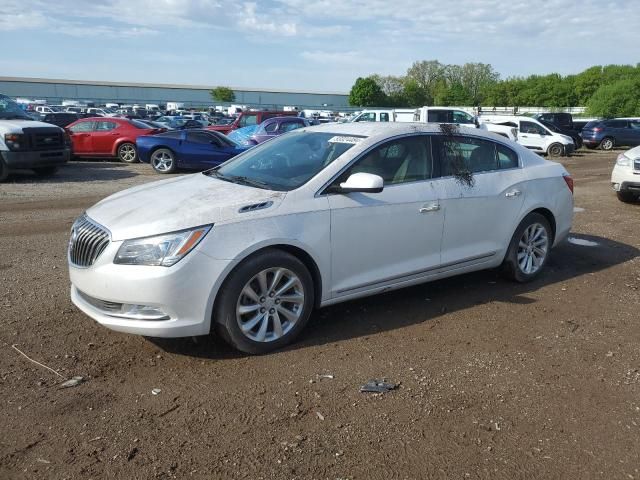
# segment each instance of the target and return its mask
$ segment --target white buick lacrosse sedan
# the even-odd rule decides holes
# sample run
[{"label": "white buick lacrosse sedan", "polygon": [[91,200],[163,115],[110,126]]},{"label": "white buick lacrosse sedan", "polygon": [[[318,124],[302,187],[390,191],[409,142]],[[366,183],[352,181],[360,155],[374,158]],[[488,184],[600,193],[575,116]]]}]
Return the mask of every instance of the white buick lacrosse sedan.
[{"label": "white buick lacrosse sedan", "polygon": [[573,220],[573,180],[561,165],[547,161],[515,143],[485,131],[428,124],[334,123],[295,131],[260,145],[209,171],[140,186],[113,195],[87,210],[73,225],[68,253],[72,301],[85,313],[109,329],[155,337],[195,336],[217,332],[237,349],[249,353],[263,353],[290,343],[303,329],[314,308],[471,271],[499,267],[513,280],[525,283],[540,274],[554,245],[566,238]]}]

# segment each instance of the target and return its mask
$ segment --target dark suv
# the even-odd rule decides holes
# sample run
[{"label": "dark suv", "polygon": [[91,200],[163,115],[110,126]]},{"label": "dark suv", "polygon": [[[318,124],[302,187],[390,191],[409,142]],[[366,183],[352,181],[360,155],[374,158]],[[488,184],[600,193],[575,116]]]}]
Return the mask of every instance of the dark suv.
[{"label": "dark suv", "polygon": [[552,112],[547,112],[534,115],[537,120],[544,121],[550,123],[563,130],[574,130],[573,119],[572,115],[570,113]]},{"label": "dark suv", "polygon": [[640,119],[610,119],[590,122],[584,127],[581,134],[583,139],[584,145],[592,149],[599,146],[602,150],[610,150],[616,146],[635,146],[640,145]]},{"label": "dark suv", "polygon": [[45,114],[42,120],[43,122],[55,125],[63,128],[81,118],[82,118],[80,114],[69,112],[57,112],[55,113],[51,113]]}]

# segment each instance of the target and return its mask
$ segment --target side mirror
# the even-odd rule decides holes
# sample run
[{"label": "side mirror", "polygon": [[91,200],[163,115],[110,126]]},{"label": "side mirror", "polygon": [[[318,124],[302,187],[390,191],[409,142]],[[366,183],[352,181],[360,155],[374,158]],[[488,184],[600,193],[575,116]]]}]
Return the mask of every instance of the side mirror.
[{"label": "side mirror", "polygon": [[378,193],[382,192],[384,183],[383,178],[377,175],[368,173],[361,172],[350,175],[346,181],[340,184],[339,193],[346,193],[359,192],[364,193]]}]

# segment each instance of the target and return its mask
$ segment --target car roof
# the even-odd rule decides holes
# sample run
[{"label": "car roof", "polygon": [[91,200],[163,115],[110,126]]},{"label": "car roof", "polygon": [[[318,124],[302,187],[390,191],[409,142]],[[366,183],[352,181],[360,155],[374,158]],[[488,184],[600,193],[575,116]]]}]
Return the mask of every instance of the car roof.
[{"label": "car roof", "polygon": [[[326,132],[340,134],[371,137],[376,136],[388,136],[386,137],[416,133],[441,133],[440,124],[436,123],[408,122],[349,122],[347,123],[329,123],[307,128],[311,131]],[[470,134],[491,139],[495,137],[482,129],[463,127],[459,127],[460,134]]]}]

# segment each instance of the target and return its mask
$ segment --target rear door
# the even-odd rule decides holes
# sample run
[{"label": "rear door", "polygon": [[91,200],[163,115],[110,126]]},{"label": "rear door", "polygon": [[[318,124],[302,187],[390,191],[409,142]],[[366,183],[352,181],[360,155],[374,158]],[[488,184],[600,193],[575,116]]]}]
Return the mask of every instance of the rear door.
[{"label": "rear door", "polygon": [[120,125],[113,121],[96,121],[94,131],[92,134],[92,146],[94,153],[107,155],[112,153],[114,144],[119,135]]},{"label": "rear door", "polygon": [[640,145],[640,121],[634,120],[629,122],[629,128],[630,146]]},{"label": "rear door", "polygon": [[441,136],[434,137],[434,161],[438,162],[441,178],[438,182],[438,190],[442,193],[440,204],[445,217],[441,253],[443,265],[452,269],[496,260],[506,248],[516,227],[526,192],[526,187],[517,154],[505,145],[482,138],[467,136]]},{"label": "rear door", "polygon": [[95,122],[91,121],[80,121],[69,127],[70,136],[72,143],[73,153],[77,155],[89,154],[93,153],[92,148],[92,141],[91,137],[94,129]]}]

